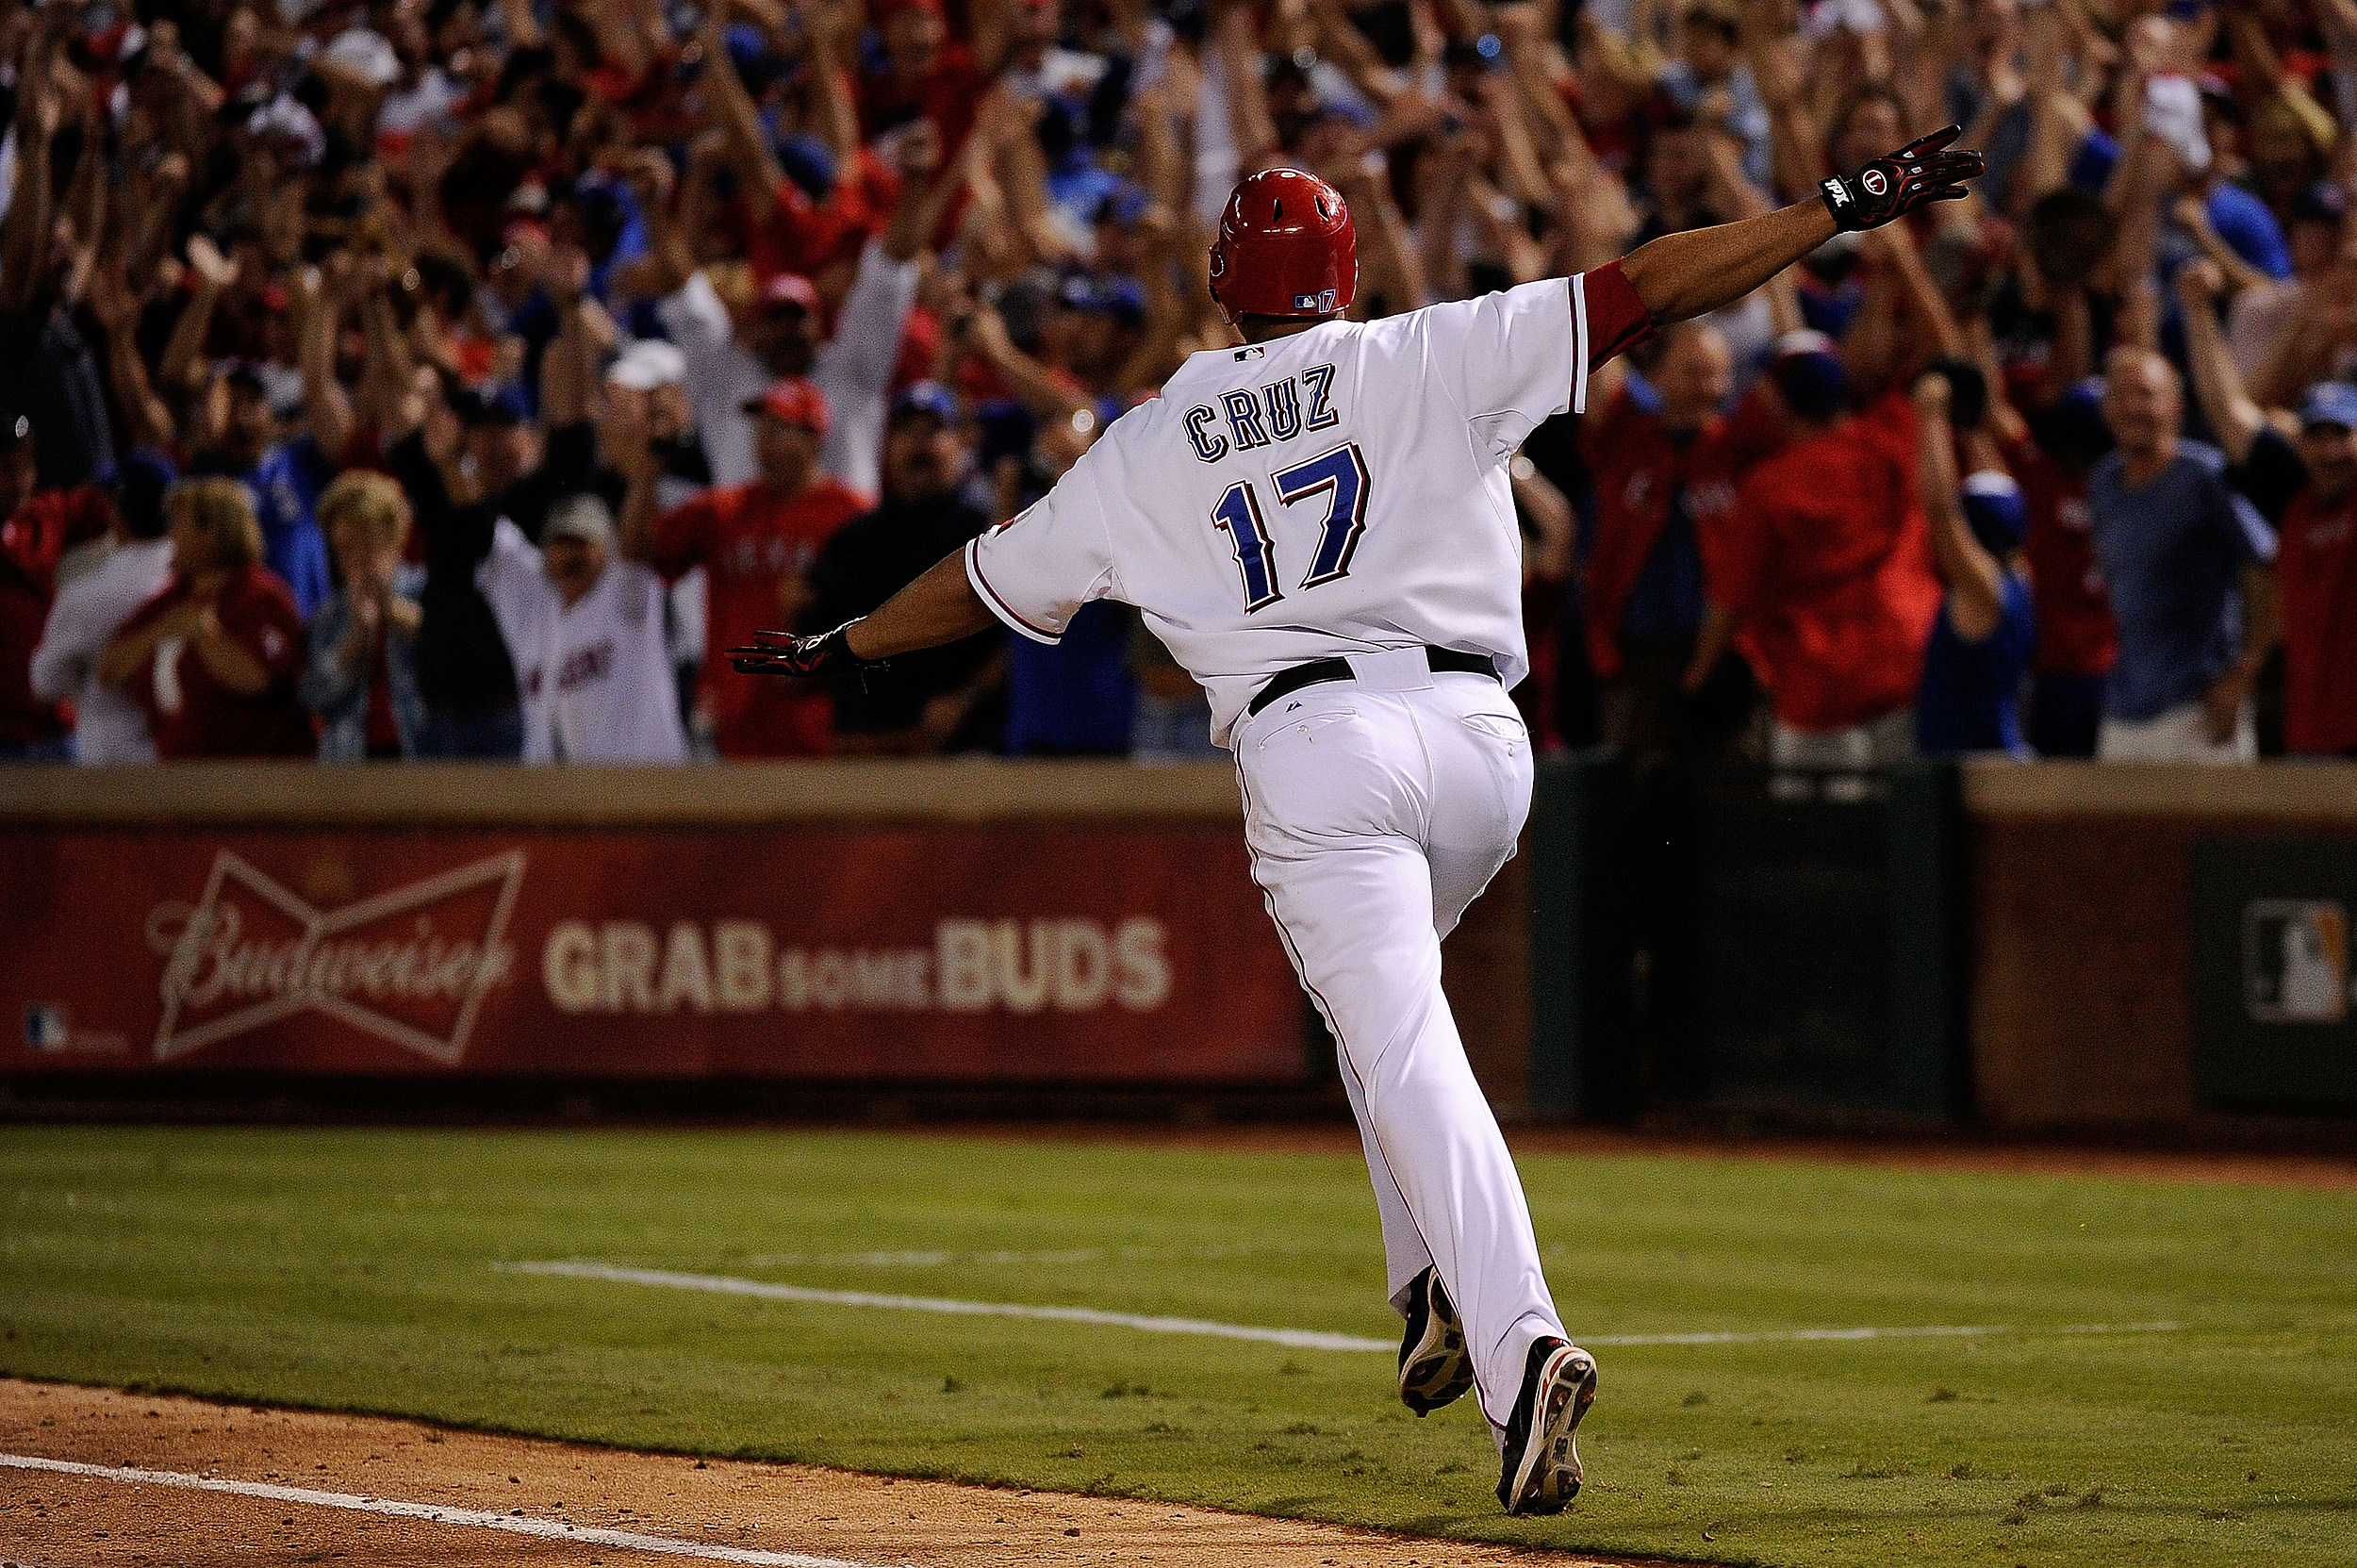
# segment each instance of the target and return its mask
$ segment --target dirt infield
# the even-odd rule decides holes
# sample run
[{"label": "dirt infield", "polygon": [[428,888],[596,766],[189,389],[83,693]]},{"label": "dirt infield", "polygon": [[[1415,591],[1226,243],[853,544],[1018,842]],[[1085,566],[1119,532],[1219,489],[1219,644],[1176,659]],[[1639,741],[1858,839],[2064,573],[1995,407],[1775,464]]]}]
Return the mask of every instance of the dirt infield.
[{"label": "dirt infield", "polygon": [[[0,1379],[0,1563],[15,1568],[84,1568],[141,1563],[190,1568],[273,1561],[480,1568],[520,1563],[626,1565],[719,1560],[809,1568],[881,1568],[881,1564],[1199,1564],[1263,1568],[1476,1567],[1558,1568],[1623,1561],[1436,1542],[1152,1503],[883,1478],[816,1468],[685,1459],[441,1429],[407,1422],[285,1411]],[[102,1468],[108,1475],[17,1467],[25,1458]],[[191,1477],[264,1493],[192,1489]],[[411,1504],[440,1520],[387,1511]]]}]

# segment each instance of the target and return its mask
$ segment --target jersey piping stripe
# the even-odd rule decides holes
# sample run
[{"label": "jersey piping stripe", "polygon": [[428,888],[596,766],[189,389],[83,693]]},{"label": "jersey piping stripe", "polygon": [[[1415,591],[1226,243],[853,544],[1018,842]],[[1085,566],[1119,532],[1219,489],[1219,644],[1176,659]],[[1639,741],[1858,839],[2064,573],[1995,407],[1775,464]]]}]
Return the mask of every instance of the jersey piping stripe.
[{"label": "jersey piping stripe", "polygon": [[[1233,760],[1247,820],[1247,848],[1251,857],[1253,880],[1263,890],[1264,905],[1301,982],[1314,999],[1337,1043],[1338,1063],[1359,1086],[1360,1104],[1365,1104],[1364,1081],[1349,1055],[1349,1048],[1335,1011],[1310,976],[1298,948],[1277,907],[1274,888],[1259,881],[1260,855],[1249,844],[1250,821],[1255,809],[1240,750],[1235,751]],[[1397,1180],[1387,1149],[1370,1121],[1362,1127],[1409,1219],[1427,1260],[1432,1260],[1437,1274],[1437,1258]],[[1490,1413],[1488,1390],[1482,1386],[1477,1366],[1475,1373],[1475,1396],[1485,1419],[1501,1431],[1507,1426]]]},{"label": "jersey piping stripe", "polygon": [[1008,603],[988,582],[979,566],[979,538],[968,542],[964,550],[966,570],[970,583],[988,609],[1012,629],[1032,640],[1049,646],[1059,645],[1063,635],[1036,626],[1027,620]]},{"label": "jersey piping stripe", "polygon": [[1573,342],[1574,352],[1571,396],[1571,411],[1584,414],[1588,381],[1591,371],[1589,360],[1589,336],[1583,274],[1574,274],[1569,278],[1574,327]]}]

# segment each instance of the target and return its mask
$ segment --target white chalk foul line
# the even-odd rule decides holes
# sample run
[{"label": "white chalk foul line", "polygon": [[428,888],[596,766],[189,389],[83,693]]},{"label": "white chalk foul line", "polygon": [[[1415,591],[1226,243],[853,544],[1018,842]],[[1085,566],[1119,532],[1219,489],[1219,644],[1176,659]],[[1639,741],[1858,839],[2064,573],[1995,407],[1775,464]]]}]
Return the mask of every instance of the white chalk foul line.
[{"label": "white chalk foul line", "polygon": [[205,1476],[82,1463],[38,1457],[0,1453],[0,1468],[43,1472],[132,1484],[165,1486],[503,1531],[532,1537],[732,1563],[767,1565],[771,1568],[873,1568],[851,1560],[799,1553],[730,1546],[539,1519]]},{"label": "white chalk foul line", "polygon": [[2132,1324],[2091,1324],[2040,1327],[2009,1325],[1871,1327],[1750,1331],[1673,1333],[1615,1336],[1581,1336],[1582,1345],[1610,1346],[1746,1345],[1767,1343],[1837,1342],[1920,1338],[1964,1338],[2013,1334],[2036,1335],[2107,1335],[2177,1332],[2184,1327],[2177,1322],[2160,1321]]},{"label": "white chalk foul line", "polygon": [[530,1262],[493,1265],[506,1272],[581,1279],[799,1302],[977,1316],[999,1316],[1071,1322],[1166,1333],[1188,1334],[1270,1343],[1295,1348],[1333,1350],[1395,1350],[1397,1345],[1386,1341],[1319,1331],[1234,1325],[1178,1317],[1132,1314],[1086,1308],[984,1302],[862,1292],[825,1290],[729,1277],[634,1268],[592,1263]]},{"label": "white chalk foul line", "polygon": [[[590,1279],[797,1302],[966,1315],[1041,1319],[1268,1343],[1295,1348],[1397,1352],[1393,1341],[1328,1332],[1229,1324],[1178,1317],[1132,1314],[1086,1308],[1003,1303],[822,1289],[722,1276],[636,1268],[589,1262],[551,1261],[494,1263],[502,1272]],[[1581,1345],[1592,1346],[1706,1345],[1922,1338],[1967,1338],[2011,1334],[2110,1335],[2181,1331],[2183,1325],[2173,1322],[2032,1327],[2010,1325],[1873,1327],[1623,1335],[1579,1335]]]}]

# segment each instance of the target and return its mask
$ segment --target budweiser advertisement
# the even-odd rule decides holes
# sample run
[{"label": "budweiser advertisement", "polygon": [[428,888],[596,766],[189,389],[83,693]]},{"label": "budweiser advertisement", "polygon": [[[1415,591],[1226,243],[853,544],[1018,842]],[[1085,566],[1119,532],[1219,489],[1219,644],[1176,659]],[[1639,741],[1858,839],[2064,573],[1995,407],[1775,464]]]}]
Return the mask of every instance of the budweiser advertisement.
[{"label": "budweiser advertisement", "polygon": [[1133,828],[554,831],[84,831],[0,834],[9,900],[0,913],[0,996],[22,1027],[0,1058],[9,1073],[278,1070],[312,1073],[1109,1082],[1283,1081],[1301,1077],[1305,1061],[1299,996],[1231,828]]}]

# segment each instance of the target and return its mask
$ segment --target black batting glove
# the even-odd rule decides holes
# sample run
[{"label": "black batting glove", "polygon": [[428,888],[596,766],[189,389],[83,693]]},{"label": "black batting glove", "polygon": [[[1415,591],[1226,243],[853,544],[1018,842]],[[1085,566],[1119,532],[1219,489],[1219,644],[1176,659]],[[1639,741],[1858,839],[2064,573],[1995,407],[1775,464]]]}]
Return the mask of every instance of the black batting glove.
[{"label": "black batting glove", "polygon": [[819,679],[858,671],[881,663],[864,660],[849,648],[848,630],[860,622],[855,619],[824,634],[801,635],[784,632],[756,631],[756,644],[726,650],[732,668],[740,673]]},{"label": "black batting glove", "polygon": [[1853,176],[1826,178],[1821,185],[1823,199],[1839,230],[1856,232],[1882,226],[1931,202],[1962,199],[1967,193],[1963,184],[1985,172],[1983,155],[1973,150],[1946,151],[1961,133],[1961,127],[1952,124],[1871,163]]}]

